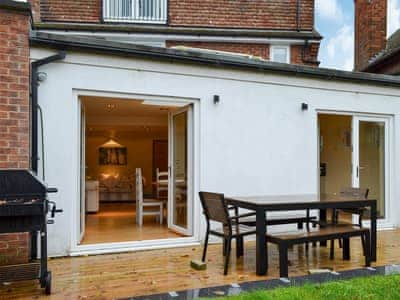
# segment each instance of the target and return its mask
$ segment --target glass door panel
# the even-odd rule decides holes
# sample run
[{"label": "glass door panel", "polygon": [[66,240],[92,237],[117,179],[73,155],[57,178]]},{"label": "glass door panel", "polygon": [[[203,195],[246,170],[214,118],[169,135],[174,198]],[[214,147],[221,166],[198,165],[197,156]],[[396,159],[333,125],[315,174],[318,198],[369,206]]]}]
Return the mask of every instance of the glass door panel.
[{"label": "glass door panel", "polygon": [[172,179],[173,181],[173,216],[174,214],[173,224],[183,228],[187,228],[187,157],[187,113],[184,112],[174,116],[174,126],[173,130],[174,134],[173,155],[174,170]]},{"label": "glass door panel", "polygon": [[377,199],[377,204],[378,218],[382,219],[386,219],[386,199],[387,201],[386,188],[387,150],[388,149],[387,120],[383,118],[361,117],[354,117],[353,122],[353,141],[354,145],[353,156],[353,187],[369,188],[369,199]]},{"label": "glass door panel", "polygon": [[385,218],[385,123],[377,121],[378,122],[360,121],[359,124],[359,186],[362,188],[369,188],[369,199],[377,199],[377,209],[379,218]]},{"label": "glass door panel", "polygon": [[190,186],[190,133],[190,107],[189,107],[170,115],[170,165],[169,212],[169,228],[184,235],[191,235],[191,205],[189,188]]}]

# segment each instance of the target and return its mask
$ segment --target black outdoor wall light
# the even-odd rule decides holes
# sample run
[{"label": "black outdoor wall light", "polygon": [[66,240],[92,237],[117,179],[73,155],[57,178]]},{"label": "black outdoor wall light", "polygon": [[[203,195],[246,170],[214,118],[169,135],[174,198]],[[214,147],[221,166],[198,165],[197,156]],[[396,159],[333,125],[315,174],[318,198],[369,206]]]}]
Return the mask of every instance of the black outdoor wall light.
[{"label": "black outdoor wall light", "polygon": [[309,107],[308,103],[303,102],[301,105],[301,110],[303,111],[307,111]]},{"label": "black outdoor wall light", "polygon": [[219,104],[220,100],[220,96],[219,95],[215,95],[214,94],[213,99],[214,104]]}]

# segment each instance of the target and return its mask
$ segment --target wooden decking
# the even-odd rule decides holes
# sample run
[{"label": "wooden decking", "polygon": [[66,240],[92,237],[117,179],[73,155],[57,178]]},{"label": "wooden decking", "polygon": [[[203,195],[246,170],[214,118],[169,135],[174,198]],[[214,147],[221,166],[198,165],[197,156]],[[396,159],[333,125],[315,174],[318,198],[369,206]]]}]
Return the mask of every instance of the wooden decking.
[{"label": "wooden decking", "polygon": [[[274,245],[270,245],[271,256],[269,260],[270,264],[269,276],[257,277],[255,273],[255,242],[246,242],[245,247],[245,257],[238,260],[233,255],[228,276],[223,276],[223,261],[221,251],[221,245],[211,245],[208,254],[208,269],[204,271],[195,271],[189,267],[191,259],[200,259],[202,247],[168,249],[119,254],[69,258],[50,259],[49,266],[53,274],[53,295],[45,298],[42,291],[34,281],[14,283],[0,287],[0,299],[37,299],[42,296],[46,299],[109,299],[187,289],[278,277],[278,253]],[[360,240],[355,238],[351,245],[352,261],[342,261],[340,249],[336,249],[336,257],[334,261],[329,261],[329,248],[310,248],[307,258],[304,246],[296,246],[288,253],[291,264],[289,268],[289,276],[305,275],[309,268],[332,267],[337,271],[362,267],[364,262],[361,252]],[[382,231],[378,233],[378,261],[373,265],[380,265],[400,263],[400,230],[394,231]]]}]

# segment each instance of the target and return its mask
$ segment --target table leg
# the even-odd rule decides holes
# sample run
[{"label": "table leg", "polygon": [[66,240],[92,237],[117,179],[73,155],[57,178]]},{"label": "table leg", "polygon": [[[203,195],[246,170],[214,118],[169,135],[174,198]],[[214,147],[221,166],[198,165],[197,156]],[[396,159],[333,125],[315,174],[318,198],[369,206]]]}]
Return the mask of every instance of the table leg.
[{"label": "table leg", "polygon": [[[325,223],[326,225],[327,221],[327,210],[325,209],[320,209],[319,214],[319,219],[321,223]],[[327,245],[327,241],[321,241],[320,244],[320,246],[322,246],[326,247]]]},{"label": "table leg", "polygon": [[256,212],[256,275],[265,275],[268,270],[268,252],[266,238],[266,214],[264,209],[257,209]]},{"label": "table leg", "polygon": [[377,258],[377,205],[375,201],[372,205],[371,203],[371,226],[370,230],[371,238],[371,260],[375,262],[376,262]]}]

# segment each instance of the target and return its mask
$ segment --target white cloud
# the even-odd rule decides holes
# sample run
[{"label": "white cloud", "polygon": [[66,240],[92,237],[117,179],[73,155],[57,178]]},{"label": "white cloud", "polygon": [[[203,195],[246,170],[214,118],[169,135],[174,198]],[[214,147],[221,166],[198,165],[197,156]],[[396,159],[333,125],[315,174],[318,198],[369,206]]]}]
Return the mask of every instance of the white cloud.
[{"label": "white cloud", "polygon": [[400,0],[389,0],[388,3],[389,8],[388,11],[388,37],[398,29],[400,28]]},{"label": "white cloud", "polygon": [[337,0],[316,0],[315,5],[317,14],[321,17],[325,19],[333,20],[335,21],[342,20],[344,15],[343,10],[341,6],[338,2]]},{"label": "white cloud", "polygon": [[327,40],[326,45],[327,57],[324,65],[336,68],[347,70],[353,70],[354,52],[354,32],[352,26],[345,24],[337,31],[335,35]]}]

